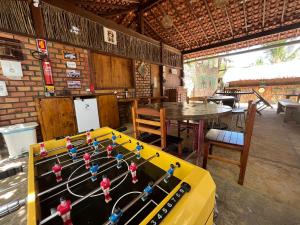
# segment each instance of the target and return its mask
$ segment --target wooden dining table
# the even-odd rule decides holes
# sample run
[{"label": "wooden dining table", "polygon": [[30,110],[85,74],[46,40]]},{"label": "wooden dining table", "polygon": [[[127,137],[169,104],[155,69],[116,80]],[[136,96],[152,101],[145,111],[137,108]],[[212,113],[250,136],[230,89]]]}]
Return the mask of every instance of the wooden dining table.
[{"label": "wooden dining table", "polygon": [[201,155],[202,149],[204,142],[204,126],[207,119],[219,117],[226,115],[231,113],[232,109],[230,106],[221,105],[217,104],[203,103],[190,102],[192,103],[178,102],[162,102],[164,103],[152,104],[151,107],[157,108],[164,107],[166,112],[166,120],[171,121],[171,120],[180,121],[188,120],[193,121],[197,121],[197,123],[193,123],[193,148],[197,154],[197,159]]}]

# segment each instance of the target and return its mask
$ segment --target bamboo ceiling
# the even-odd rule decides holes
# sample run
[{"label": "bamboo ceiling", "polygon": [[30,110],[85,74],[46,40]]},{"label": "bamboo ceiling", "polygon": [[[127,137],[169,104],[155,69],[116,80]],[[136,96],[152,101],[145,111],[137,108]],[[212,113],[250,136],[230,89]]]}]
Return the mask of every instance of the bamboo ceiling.
[{"label": "bamboo ceiling", "polygon": [[[211,46],[231,40],[237,39],[262,32],[266,32],[275,29],[293,25],[299,25],[300,19],[300,0],[155,0],[115,0],[111,1],[103,0],[74,0],[74,4],[96,14],[113,20],[117,23],[134,30],[138,30],[138,11],[142,10],[144,18],[144,34],[174,47],[188,53],[188,50],[200,48],[204,46]],[[162,22],[164,15],[170,15],[173,19],[173,26],[169,28],[164,27]]]}]

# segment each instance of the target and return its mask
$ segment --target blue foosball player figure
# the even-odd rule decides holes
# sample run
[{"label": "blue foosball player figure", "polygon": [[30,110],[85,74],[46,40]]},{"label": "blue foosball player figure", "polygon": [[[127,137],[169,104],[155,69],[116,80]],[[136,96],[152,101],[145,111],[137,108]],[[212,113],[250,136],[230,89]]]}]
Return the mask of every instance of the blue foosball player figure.
[{"label": "blue foosball player figure", "polygon": [[122,161],[121,160],[123,159],[124,155],[119,153],[118,153],[116,157],[117,163],[117,167],[119,170],[122,166],[122,163],[121,165]]},{"label": "blue foosball player figure", "polygon": [[99,150],[99,141],[98,141],[95,139],[94,138],[93,145],[93,146],[95,150],[95,152],[98,152]]},{"label": "blue foosball player figure", "polygon": [[141,199],[142,201],[146,201],[149,195],[151,195],[153,191],[153,182],[149,182],[147,186],[146,187],[143,192],[144,194],[144,195]]},{"label": "blue foosball player figure", "polygon": [[168,183],[170,177],[173,176],[175,168],[176,167],[172,164],[171,163],[169,170],[167,171],[167,175],[168,174],[166,178],[164,178],[164,182],[167,183]]},{"label": "blue foosball player figure", "polygon": [[109,218],[109,221],[111,225],[113,225],[117,224],[120,219],[120,217],[121,217],[123,213],[121,209],[117,207],[114,211]]},{"label": "blue foosball player figure", "polygon": [[77,149],[74,147],[72,149],[71,147],[70,153],[73,161],[76,160],[77,156],[76,158],[77,153]]},{"label": "blue foosball player figure", "polygon": [[93,163],[91,167],[90,168],[90,172],[92,176],[91,179],[93,182],[97,180],[97,176],[96,178],[97,173],[100,168],[101,167],[97,164]]},{"label": "blue foosball player figure", "polygon": [[136,158],[139,159],[141,158],[141,154],[140,153],[142,149],[142,148],[141,144],[140,146],[138,142],[137,145],[135,149],[136,151]]},{"label": "blue foosball player figure", "polygon": [[116,141],[117,137],[113,132],[113,134],[111,138],[113,147],[114,146],[116,146]]}]

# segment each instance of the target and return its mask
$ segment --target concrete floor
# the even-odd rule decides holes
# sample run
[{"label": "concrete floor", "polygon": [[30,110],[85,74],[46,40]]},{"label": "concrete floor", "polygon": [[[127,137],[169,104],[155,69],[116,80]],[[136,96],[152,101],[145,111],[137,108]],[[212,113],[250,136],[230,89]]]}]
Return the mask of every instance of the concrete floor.
[{"label": "concrete floor", "polygon": [[[244,185],[243,187],[237,184],[238,175],[239,171],[238,167],[211,160],[208,163],[208,169],[211,173],[217,185],[217,192],[219,197],[217,201],[219,214],[216,220],[216,225],[300,225],[300,125],[291,122],[284,124],[282,115],[276,115],[275,110],[268,110],[263,112],[263,116],[257,116],[254,131]],[[22,183],[15,188],[6,191],[1,191],[10,186],[27,178],[25,172],[12,177],[0,181],[0,205],[15,199],[25,197],[26,195],[26,182]],[[0,219],[0,224],[14,225],[19,224],[21,225],[26,224],[26,209],[24,206],[22,209],[4,218]],[[237,152],[226,151],[219,149],[215,149],[214,154],[222,154],[234,158],[238,157]],[[8,165],[9,161],[0,158],[0,170],[4,165]],[[18,161],[26,165],[27,158],[23,158]],[[0,157],[3,156],[4,150],[0,150]],[[223,118],[228,121],[231,118]]]}]

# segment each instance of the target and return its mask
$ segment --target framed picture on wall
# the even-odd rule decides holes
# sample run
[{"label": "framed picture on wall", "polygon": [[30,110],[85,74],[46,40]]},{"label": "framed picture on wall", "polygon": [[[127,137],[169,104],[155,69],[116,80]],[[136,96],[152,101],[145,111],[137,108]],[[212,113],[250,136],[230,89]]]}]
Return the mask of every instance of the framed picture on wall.
[{"label": "framed picture on wall", "polygon": [[113,30],[105,27],[103,27],[104,35],[104,41],[111,44],[116,45],[117,45],[117,35],[116,31]]},{"label": "framed picture on wall", "polygon": [[80,89],[81,87],[81,81],[77,80],[71,80],[67,81],[67,87],[70,89]]}]

